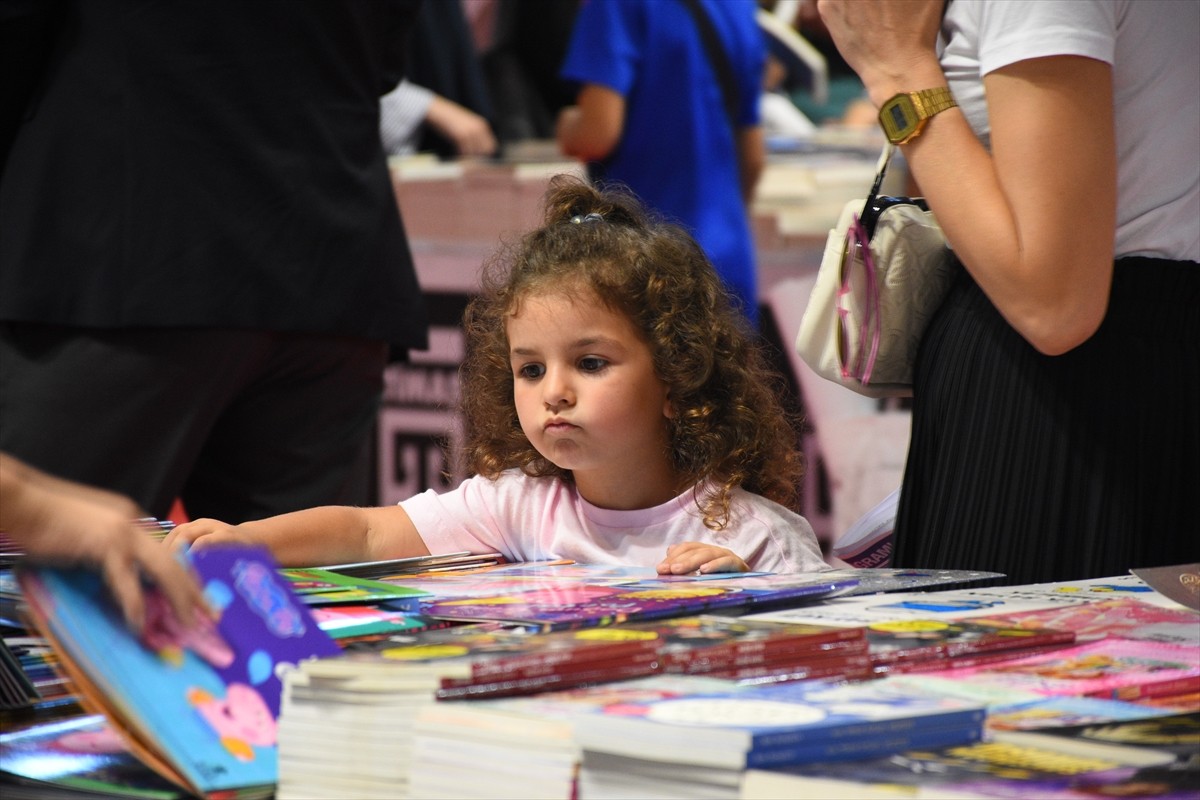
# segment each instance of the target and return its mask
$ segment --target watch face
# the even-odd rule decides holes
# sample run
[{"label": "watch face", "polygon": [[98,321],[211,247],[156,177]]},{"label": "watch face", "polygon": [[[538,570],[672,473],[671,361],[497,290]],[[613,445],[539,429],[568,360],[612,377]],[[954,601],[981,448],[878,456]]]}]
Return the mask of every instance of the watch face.
[{"label": "watch face", "polygon": [[901,103],[897,103],[890,106],[888,110],[892,121],[892,126],[897,130],[902,130],[906,128],[912,123],[906,112],[906,110]]},{"label": "watch face", "polygon": [[889,141],[896,143],[901,142],[914,132],[919,121],[918,115],[910,97],[902,93],[890,99],[882,106],[879,116],[880,122]]}]

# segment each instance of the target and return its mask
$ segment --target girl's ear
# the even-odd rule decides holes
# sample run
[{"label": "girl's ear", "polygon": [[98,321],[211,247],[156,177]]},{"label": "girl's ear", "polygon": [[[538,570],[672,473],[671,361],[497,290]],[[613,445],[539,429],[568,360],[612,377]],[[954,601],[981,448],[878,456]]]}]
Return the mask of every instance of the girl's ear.
[{"label": "girl's ear", "polygon": [[676,412],[669,393],[664,399],[663,410],[663,416],[668,419],[676,419]]}]

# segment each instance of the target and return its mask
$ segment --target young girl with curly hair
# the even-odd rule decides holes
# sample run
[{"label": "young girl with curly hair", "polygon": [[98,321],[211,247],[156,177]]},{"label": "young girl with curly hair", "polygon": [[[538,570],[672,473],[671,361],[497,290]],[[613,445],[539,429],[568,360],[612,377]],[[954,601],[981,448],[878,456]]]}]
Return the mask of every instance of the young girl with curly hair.
[{"label": "young girl with curly hair", "polygon": [[654,220],[635,197],[619,190],[598,191],[582,181],[561,176],[551,182],[543,225],[500,253],[485,267],[480,293],[466,311],[467,354],[461,374],[470,477],[448,493],[428,491],[385,508],[322,507],[231,526],[208,519],[177,526],[167,542],[203,546],[231,539],[266,544],[283,565],[298,566],[387,559],[454,551],[499,552],[515,562],[562,558],[578,562],[654,566],[662,574],[734,571],[802,572],[827,568],[811,526],[793,510],[800,470],[794,429],[780,403],[776,379],[746,322],[697,243],[679,227]]}]

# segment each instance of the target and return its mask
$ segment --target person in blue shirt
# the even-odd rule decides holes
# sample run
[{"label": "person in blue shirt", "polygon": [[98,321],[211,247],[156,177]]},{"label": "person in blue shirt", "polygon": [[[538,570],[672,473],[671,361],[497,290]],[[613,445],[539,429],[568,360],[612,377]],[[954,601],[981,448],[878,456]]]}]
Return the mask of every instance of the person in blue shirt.
[{"label": "person in blue shirt", "polygon": [[737,103],[732,119],[727,113],[721,85],[697,24],[682,0],[592,0],[581,6],[560,74],[580,86],[576,104],[560,111],[555,134],[562,153],[587,162],[604,180],[626,184],[651,208],[690,229],[752,320],[757,320],[757,286],[755,256],[748,207],[766,159],[758,106],[766,60],[766,46],[755,19],[754,0],[697,0],[701,11],[710,20],[731,68]]}]

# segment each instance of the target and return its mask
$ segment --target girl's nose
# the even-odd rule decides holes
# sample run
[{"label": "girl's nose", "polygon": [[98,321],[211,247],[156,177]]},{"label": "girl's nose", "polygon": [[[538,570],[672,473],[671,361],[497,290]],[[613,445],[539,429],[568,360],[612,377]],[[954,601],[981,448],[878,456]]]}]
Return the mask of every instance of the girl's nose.
[{"label": "girl's nose", "polygon": [[575,396],[568,377],[563,370],[552,369],[547,371],[543,379],[543,401],[548,409],[555,410],[573,405],[575,401]]}]

